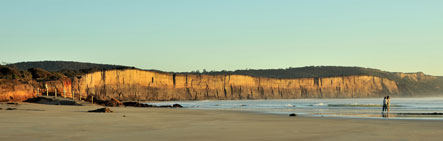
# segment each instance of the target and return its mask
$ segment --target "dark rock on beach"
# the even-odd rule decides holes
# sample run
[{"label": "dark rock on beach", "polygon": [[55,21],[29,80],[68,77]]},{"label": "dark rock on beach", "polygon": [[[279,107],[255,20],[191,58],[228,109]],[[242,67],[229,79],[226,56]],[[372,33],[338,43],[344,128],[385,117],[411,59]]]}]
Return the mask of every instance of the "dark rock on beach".
[{"label": "dark rock on beach", "polygon": [[173,104],[172,107],[179,108],[183,108],[183,106],[179,104]]},{"label": "dark rock on beach", "polygon": [[289,114],[290,117],[294,117],[298,116],[294,113]]},{"label": "dark rock on beach", "polygon": [[5,110],[17,110],[17,108],[8,108]]},{"label": "dark rock on beach", "polygon": [[92,112],[105,113],[109,113],[113,112],[113,111],[106,107],[104,108],[100,108],[95,110],[91,110],[87,112]]},{"label": "dark rock on beach", "polygon": [[28,99],[23,102],[37,103],[40,104],[57,105],[81,105],[74,100],[66,98],[58,97],[48,97],[40,96],[42,97],[37,97]]},{"label": "dark rock on beach", "polygon": [[123,105],[123,103],[116,99],[112,98],[111,99],[111,100],[105,102],[107,103],[103,104],[106,106],[115,107]]},{"label": "dark rock on beach", "polygon": [[141,103],[139,102],[125,102],[122,104],[126,106],[139,107],[153,107],[153,105]]},{"label": "dark rock on beach", "polygon": [[96,104],[109,107],[117,107],[123,105],[123,103],[119,101],[120,100],[114,98],[108,99],[97,99],[96,97],[88,96],[89,97],[85,98],[85,101],[90,102],[94,102],[92,103]]},{"label": "dark rock on beach", "polygon": [[167,105],[160,105],[160,106],[148,104],[137,102],[125,102],[122,104],[126,106],[139,107],[148,107],[163,108],[183,108],[183,106],[179,104]]}]

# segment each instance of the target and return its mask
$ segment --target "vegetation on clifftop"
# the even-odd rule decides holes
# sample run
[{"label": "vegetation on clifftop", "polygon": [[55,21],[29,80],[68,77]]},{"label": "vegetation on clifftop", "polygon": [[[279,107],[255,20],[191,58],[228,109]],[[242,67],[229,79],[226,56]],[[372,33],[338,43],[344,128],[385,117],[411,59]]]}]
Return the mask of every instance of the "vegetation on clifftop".
[{"label": "vegetation on clifftop", "polygon": [[249,69],[245,70],[225,71],[219,71],[203,72],[203,74],[209,74],[213,75],[222,74],[230,74],[247,75],[257,77],[282,78],[302,78],[325,77],[348,76],[364,75],[377,76],[387,78],[393,78],[389,72],[387,72],[375,69],[358,67],[353,67],[331,66],[310,66],[308,67],[293,68],[279,69]]},{"label": "vegetation on clifftop", "polygon": [[33,62],[22,62],[10,64],[7,65],[22,70],[26,70],[32,68],[39,68],[52,72],[67,70],[72,70],[76,71],[77,70],[88,70],[90,69],[95,70],[93,69],[102,70],[117,69],[132,68],[134,67],[132,67],[117,65],[102,64],[88,63],[81,62],[65,61],[37,61]]},{"label": "vegetation on clifftop", "polygon": [[73,77],[88,73],[105,70],[119,69],[135,69],[133,67],[118,65],[101,64],[89,63],[79,62],[67,61],[37,61],[33,62],[22,62],[10,64],[6,65],[13,68],[24,71],[29,71],[33,74],[33,78],[36,79],[38,78],[42,80],[51,80],[58,79],[64,77]]}]

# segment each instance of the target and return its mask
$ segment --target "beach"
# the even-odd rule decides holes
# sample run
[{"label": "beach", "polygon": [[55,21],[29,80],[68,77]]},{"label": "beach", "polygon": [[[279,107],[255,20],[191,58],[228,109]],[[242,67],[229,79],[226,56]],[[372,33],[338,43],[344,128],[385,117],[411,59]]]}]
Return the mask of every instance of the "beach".
[{"label": "beach", "polygon": [[[219,110],[200,110],[181,108],[147,108],[125,107],[111,107],[112,113],[88,113],[87,111],[103,107],[95,105],[75,106],[47,105],[41,104],[21,103],[14,105],[2,103],[0,113],[0,140],[118,140],[224,140],[441,140],[443,136],[443,122],[439,120],[403,120],[381,119],[338,118],[324,117],[290,117],[286,115],[266,114],[260,113]],[[16,108],[16,110],[5,110],[9,108]]]}]

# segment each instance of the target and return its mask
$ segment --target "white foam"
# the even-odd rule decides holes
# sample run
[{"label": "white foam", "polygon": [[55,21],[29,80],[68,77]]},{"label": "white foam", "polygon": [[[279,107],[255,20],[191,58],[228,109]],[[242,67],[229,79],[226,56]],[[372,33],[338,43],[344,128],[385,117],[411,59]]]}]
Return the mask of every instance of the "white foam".
[{"label": "white foam", "polygon": [[312,105],[315,106],[326,106],[328,105],[321,102],[320,103],[314,104]]}]

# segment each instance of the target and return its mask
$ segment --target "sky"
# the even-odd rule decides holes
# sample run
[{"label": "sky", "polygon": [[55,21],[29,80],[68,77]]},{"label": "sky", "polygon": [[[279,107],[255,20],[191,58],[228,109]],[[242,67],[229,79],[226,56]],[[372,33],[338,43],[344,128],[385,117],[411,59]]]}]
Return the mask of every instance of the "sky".
[{"label": "sky", "polygon": [[396,72],[423,72],[427,74],[443,76],[443,0],[437,0],[37,0],[0,0],[0,62],[12,63],[26,61],[60,60],[125,65],[146,69],[154,69],[166,71],[223,70],[284,68],[310,66],[360,66]]}]

